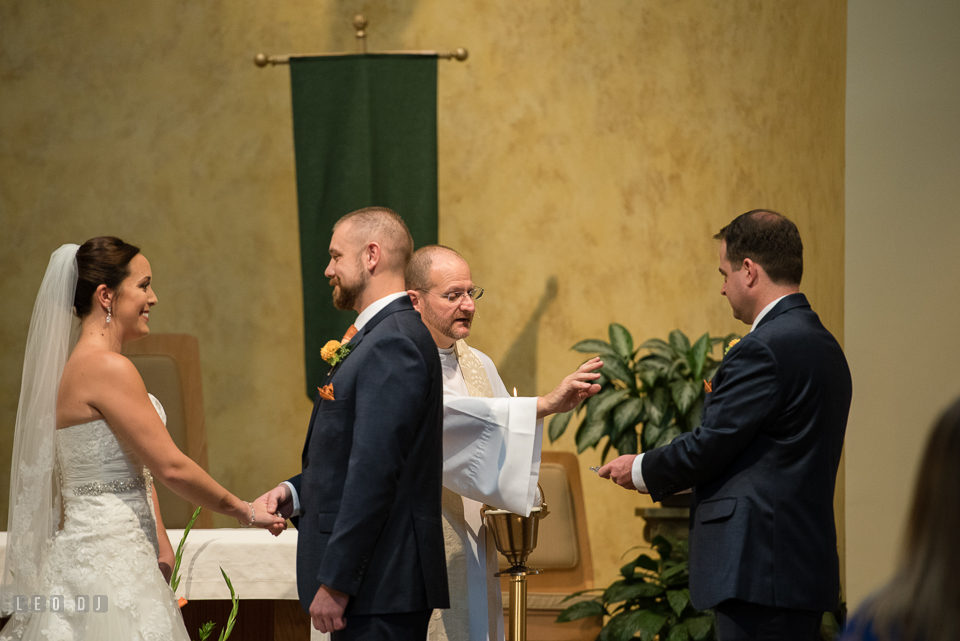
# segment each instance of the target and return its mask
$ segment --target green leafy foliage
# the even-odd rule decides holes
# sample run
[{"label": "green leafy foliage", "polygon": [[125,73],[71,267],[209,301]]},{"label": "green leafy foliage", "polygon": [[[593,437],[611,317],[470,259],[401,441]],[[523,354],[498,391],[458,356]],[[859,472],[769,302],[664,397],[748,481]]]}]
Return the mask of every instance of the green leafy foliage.
[{"label": "green leafy foliage", "polygon": [[600,615],[608,617],[598,637],[598,641],[622,641],[638,638],[644,641],[690,641],[706,641],[715,639],[714,615],[710,612],[697,611],[690,602],[689,589],[689,555],[687,541],[657,535],[652,544],[659,558],[642,553],[621,568],[622,579],[616,581],[592,599],[578,602],[560,612],[557,622],[567,622]]},{"label": "green leafy foliage", "polygon": [[184,548],[187,536],[191,530],[201,511],[202,507],[197,507],[188,523],[184,529],[182,537],[175,554],[175,563],[170,584],[173,591],[177,591],[181,578],[179,572]]},{"label": "green leafy foliage", "polygon": [[615,353],[623,359],[628,360],[632,357],[633,351],[633,340],[631,335],[625,327],[616,323],[610,323],[608,332],[610,339],[610,343],[613,348]]},{"label": "green leafy foliage", "polygon": [[603,340],[591,339],[581,341],[574,345],[572,349],[579,352],[591,354],[601,353],[602,354],[616,355],[616,353],[610,344]]},{"label": "green leafy foliage", "polygon": [[602,616],[605,612],[602,604],[597,601],[590,600],[575,603],[564,610],[558,617],[557,622],[567,622],[580,619],[598,616]]},{"label": "green leafy foliage", "polygon": [[564,433],[573,415],[575,410],[571,410],[571,411],[555,415],[549,425],[548,431],[551,441],[554,441]]},{"label": "green leafy foliage", "polygon": [[[176,591],[180,582],[179,570],[187,537],[199,515],[202,508],[198,507],[194,512],[190,520],[186,526],[175,555],[175,563],[172,576],[171,585],[172,590]],[[232,607],[226,627],[220,632],[219,641],[226,641],[232,632],[238,612],[239,599],[235,592],[231,581],[221,567],[221,573],[229,589],[231,595]],[[206,641],[216,626],[215,622],[209,621],[201,626],[198,632],[200,641]]]},{"label": "green leafy foliage", "polygon": [[219,641],[226,641],[229,637],[234,627],[238,611],[239,599],[235,592],[235,591],[229,578],[221,567],[221,573],[229,589],[232,603],[232,608],[228,618],[227,624],[220,634]]},{"label": "green leafy foliage", "polygon": [[551,442],[561,438],[578,414],[583,414],[576,431],[577,453],[599,446],[606,436],[602,457],[604,461],[612,448],[620,454],[633,454],[666,445],[681,433],[691,431],[700,425],[700,417],[705,396],[704,381],[711,381],[721,361],[713,356],[719,344],[721,356],[736,334],[712,338],[707,332],[693,342],[680,330],[671,331],[667,341],[657,338],[646,340],[635,350],[633,337],[623,325],[612,323],[608,327],[609,342],[598,339],[587,339],[574,344],[573,349],[582,353],[599,355],[604,361],[600,379],[601,391],[576,410],[554,416],[549,423],[548,432]]},{"label": "green leafy foliage", "polygon": [[199,641],[205,641],[212,633],[216,625],[214,622],[210,621],[200,627],[199,632]]}]

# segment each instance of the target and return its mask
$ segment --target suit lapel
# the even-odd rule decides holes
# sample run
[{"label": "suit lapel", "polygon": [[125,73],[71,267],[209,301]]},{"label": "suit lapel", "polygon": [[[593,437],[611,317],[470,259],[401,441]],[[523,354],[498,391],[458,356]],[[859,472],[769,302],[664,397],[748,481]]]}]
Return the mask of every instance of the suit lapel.
[{"label": "suit lapel", "polygon": [[[747,337],[772,319],[790,310],[802,307],[810,307],[805,295],[801,293],[786,296],[775,305],[761,320],[757,327],[746,335],[743,340],[747,340]],[[717,382],[719,377],[722,380],[725,367],[722,361],[721,364],[714,376],[713,381]],[[706,396],[702,412],[705,412],[712,400],[712,393]]]},{"label": "suit lapel", "polygon": [[[359,346],[365,336],[384,319],[394,313],[406,310],[414,310],[409,297],[402,297],[390,303],[359,329],[349,342],[352,347],[347,356],[330,369],[324,381],[324,385],[330,383],[338,370],[341,366]],[[302,456],[306,455],[318,411],[324,399],[318,395],[316,399],[303,449]],[[333,393],[336,394],[336,388]]]},{"label": "suit lapel", "polygon": [[[351,345],[351,353],[358,348],[364,337],[378,324],[385,318],[394,313],[408,309],[413,310],[412,304],[407,296],[391,302],[366,323],[351,339],[348,344]],[[350,356],[349,352],[348,355],[336,365],[331,368],[323,384],[328,383],[342,363]]]},{"label": "suit lapel", "polygon": [[323,383],[325,384],[329,383],[336,372],[342,364],[359,345],[365,335],[368,326],[366,325],[356,333],[347,344],[351,346],[350,351],[345,357],[330,369]]},{"label": "suit lapel", "polygon": [[323,400],[319,393],[315,399],[314,406],[308,426],[308,432],[306,436],[305,441],[301,455],[302,459],[306,455],[316,417],[320,406]]},{"label": "suit lapel", "polygon": [[[355,335],[350,339],[349,344],[353,346],[347,356],[331,368],[328,373],[323,382],[324,386],[331,382],[332,378],[340,367],[354,350],[358,347],[366,332],[367,324],[363,328],[359,329]],[[315,400],[315,406],[308,427],[308,431],[303,449],[302,456],[306,455],[319,408],[324,399],[318,394]]]}]

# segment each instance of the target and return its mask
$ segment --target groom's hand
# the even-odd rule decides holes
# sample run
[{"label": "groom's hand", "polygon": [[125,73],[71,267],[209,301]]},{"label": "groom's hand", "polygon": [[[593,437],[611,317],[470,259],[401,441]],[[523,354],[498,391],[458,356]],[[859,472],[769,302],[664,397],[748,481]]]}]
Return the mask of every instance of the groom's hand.
[{"label": "groom's hand", "polygon": [[321,585],[309,609],[314,627],[321,632],[330,633],[336,630],[343,630],[346,626],[346,620],[343,615],[349,599],[349,595],[331,588],[325,585]]},{"label": "groom's hand", "polygon": [[[285,519],[290,518],[293,511],[293,503],[292,496],[289,489],[286,484],[280,484],[257,499],[256,503],[263,505],[266,513],[275,514]],[[285,529],[286,525],[285,520],[282,527],[271,526],[266,528],[276,537]]]},{"label": "groom's hand", "polygon": [[268,530],[275,536],[277,536],[286,529],[286,518],[276,513],[276,509],[272,510],[268,508],[266,494],[256,499],[252,504],[255,515],[254,524],[258,527]]}]

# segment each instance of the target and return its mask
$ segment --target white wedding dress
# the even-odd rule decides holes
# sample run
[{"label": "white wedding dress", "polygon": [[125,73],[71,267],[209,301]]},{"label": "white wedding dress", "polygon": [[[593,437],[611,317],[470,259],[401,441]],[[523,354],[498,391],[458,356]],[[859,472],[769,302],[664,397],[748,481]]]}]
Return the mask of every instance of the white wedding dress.
[{"label": "white wedding dress", "polygon": [[[54,537],[41,569],[44,611],[15,615],[0,634],[0,641],[190,641],[175,596],[158,568],[158,544],[149,470],[120,442],[104,419],[56,430],[56,448],[60,471],[64,514],[63,528]],[[62,611],[54,612],[55,596],[62,597]],[[165,423],[165,413],[157,400],[150,397]]]}]

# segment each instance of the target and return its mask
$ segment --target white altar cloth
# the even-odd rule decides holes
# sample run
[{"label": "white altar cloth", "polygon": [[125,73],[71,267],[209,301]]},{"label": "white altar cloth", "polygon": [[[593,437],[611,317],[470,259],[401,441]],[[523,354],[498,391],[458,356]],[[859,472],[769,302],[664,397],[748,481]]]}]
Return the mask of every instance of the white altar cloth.
[{"label": "white altar cloth", "polygon": [[[189,600],[230,599],[229,590],[220,573],[220,566],[227,573],[240,599],[297,600],[296,571],[297,530],[290,528],[277,537],[262,529],[221,528],[217,529],[193,529],[188,535],[180,567],[181,581],[176,594]],[[167,534],[175,550],[182,537],[183,530],[169,529]],[[7,532],[0,532],[0,572],[5,560]]]},{"label": "white altar cloth", "polygon": [[[220,572],[220,566],[229,577],[237,594],[243,599],[297,600],[296,566],[297,530],[290,528],[277,537],[262,529],[219,528],[215,529],[192,529],[188,535],[182,558],[180,572],[182,579],[176,594],[189,600],[230,599],[229,590]],[[167,533],[175,551],[182,536],[182,530],[171,530]]]}]

